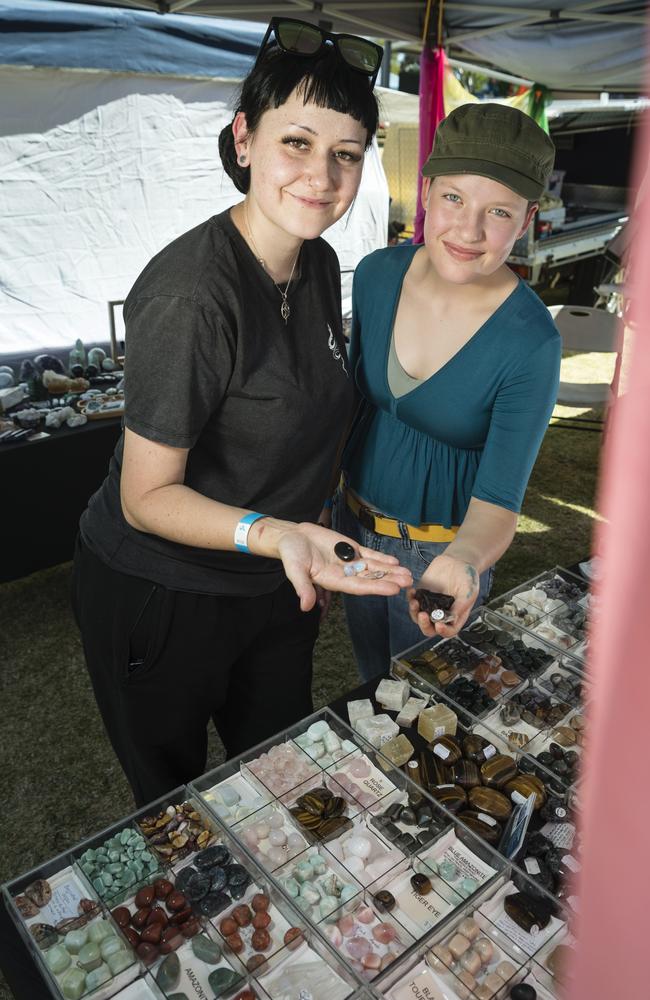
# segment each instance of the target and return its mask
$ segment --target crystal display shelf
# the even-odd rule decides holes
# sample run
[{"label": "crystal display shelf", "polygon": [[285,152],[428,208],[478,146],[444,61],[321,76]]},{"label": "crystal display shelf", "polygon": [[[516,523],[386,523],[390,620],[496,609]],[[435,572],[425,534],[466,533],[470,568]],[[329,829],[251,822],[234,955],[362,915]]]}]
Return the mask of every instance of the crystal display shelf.
[{"label": "crystal display shelf", "polygon": [[[150,997],[195,996],[272,1000],[310,994],[314,1000],[383,995],[385,981],[392,989],[436,943],[446,940],[460,921],[478,912],[487,937],[504,941],[503,954],[511,957],[521,950],[515,975],[531,974],[542,950],[566,931],[566,910],[525,871],[502,856],[327,708],[255,748],[168,795],[3,887],[7,907],[54,997],[135,1000]],[[542,900],[554,913],[538,936],[527,933],[503,912],[502,898],[523,893],[526,900]],[[448,997],[460,996],[464,987],[455,964],[444,972]],[[411,805],[419,809],[414,826]]]}]

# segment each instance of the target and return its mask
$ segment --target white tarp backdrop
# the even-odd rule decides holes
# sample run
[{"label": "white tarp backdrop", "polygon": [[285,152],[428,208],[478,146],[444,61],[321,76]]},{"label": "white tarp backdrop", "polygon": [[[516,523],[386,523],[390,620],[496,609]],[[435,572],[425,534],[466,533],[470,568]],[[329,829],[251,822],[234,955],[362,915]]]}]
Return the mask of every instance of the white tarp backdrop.
[{"label": "white tarp backdrop", "polygon": [[[123,299],[147,260],[172,239],[241,198],[221,167],[217,142],[220,130],[230,119],[235,82],[180,79],[176,77],[0,65],[0,236],[0,355],[71,346],[77,336],[87,342],[109,340],[108,301]],[[366,253],[386,244],[388,220],[388,189],[376,146],[367,155],[361,189],[350,213],[325,235],[339,254],[342,270],[351,270]],[[344,280],[344,309],[351,282],[350,274]]]}]

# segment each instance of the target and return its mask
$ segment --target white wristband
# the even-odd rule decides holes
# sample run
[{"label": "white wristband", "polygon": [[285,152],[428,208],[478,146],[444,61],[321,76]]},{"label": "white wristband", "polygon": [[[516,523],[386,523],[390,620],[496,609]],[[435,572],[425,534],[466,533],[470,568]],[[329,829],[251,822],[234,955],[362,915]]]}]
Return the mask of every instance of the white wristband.
[{"label": "white wristband", "polygon": [[236,550],[248,553],[250,551],[248,547],[247,540],[250,529],[254,522],[268,515],[260,513],[252,512],[243,517],[236,525],[234,535],[234,542]]}]

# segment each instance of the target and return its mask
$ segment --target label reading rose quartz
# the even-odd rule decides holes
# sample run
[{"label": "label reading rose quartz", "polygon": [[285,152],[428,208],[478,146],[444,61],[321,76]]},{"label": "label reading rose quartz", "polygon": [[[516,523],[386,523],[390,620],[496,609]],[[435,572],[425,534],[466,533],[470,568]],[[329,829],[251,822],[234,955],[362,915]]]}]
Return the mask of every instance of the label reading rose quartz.
[{"label": "label reading rose quartz", "polygon": [[524,865],[526,870],[529,874],[534,875],[539,874],[541,869],[537,859],[531,857],[524,859]]},{"label": "label reading rose quartz", "polygon": [[436,744],[433,749],[433,753],[434,753],[442,759],[445,760],[449,757],[450,753],[449,749],[440,744]]},{"label": "label reading rose quartz", "polygon": [[581,870],[581,865],[573,856],[569,855],[562,856],[562,863],[573,872],[576,873]]},{"label": "label reading rose quartz", "polygon": [[446,994],[442,992],[440,987],[434,978],[432,973],[426,969],[418,974],[409,977],[404,981],[397,988],[392,991],[392,997],[396,1000],[445,1000]]}]

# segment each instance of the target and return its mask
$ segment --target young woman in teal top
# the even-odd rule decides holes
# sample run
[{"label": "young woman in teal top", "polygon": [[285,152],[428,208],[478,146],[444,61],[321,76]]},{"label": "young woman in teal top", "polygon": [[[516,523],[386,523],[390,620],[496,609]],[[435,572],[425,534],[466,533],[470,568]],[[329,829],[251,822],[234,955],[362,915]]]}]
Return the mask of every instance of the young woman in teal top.
[{"label": "young woman in teal top", "polygon": [[359,265],[355,274],[350,364],[361,399],[360,411],[343,456],[344,486],[336,497],[335,520],[338,529],[369,547],[395,555],[411,570],[418,586],[454,596],[453,622],[434,624],[419,608],[412,591],[392,597],[343,598],[360,674],[366,679],[387,670],[390,657],[429,635],[456,635],[476,602],[488,594],[493,566],[513,540],[526,486],[556,398],[561,350],[560,337],[544,304],[505,264],[515,240],[527,230],[553,165],[554,145],[530,117],[507,106],[463,105],[446,118],[437,129],[433,152],[425,165],[422,196],[426,212],[423,246],[406,245],[374,252]]}]

